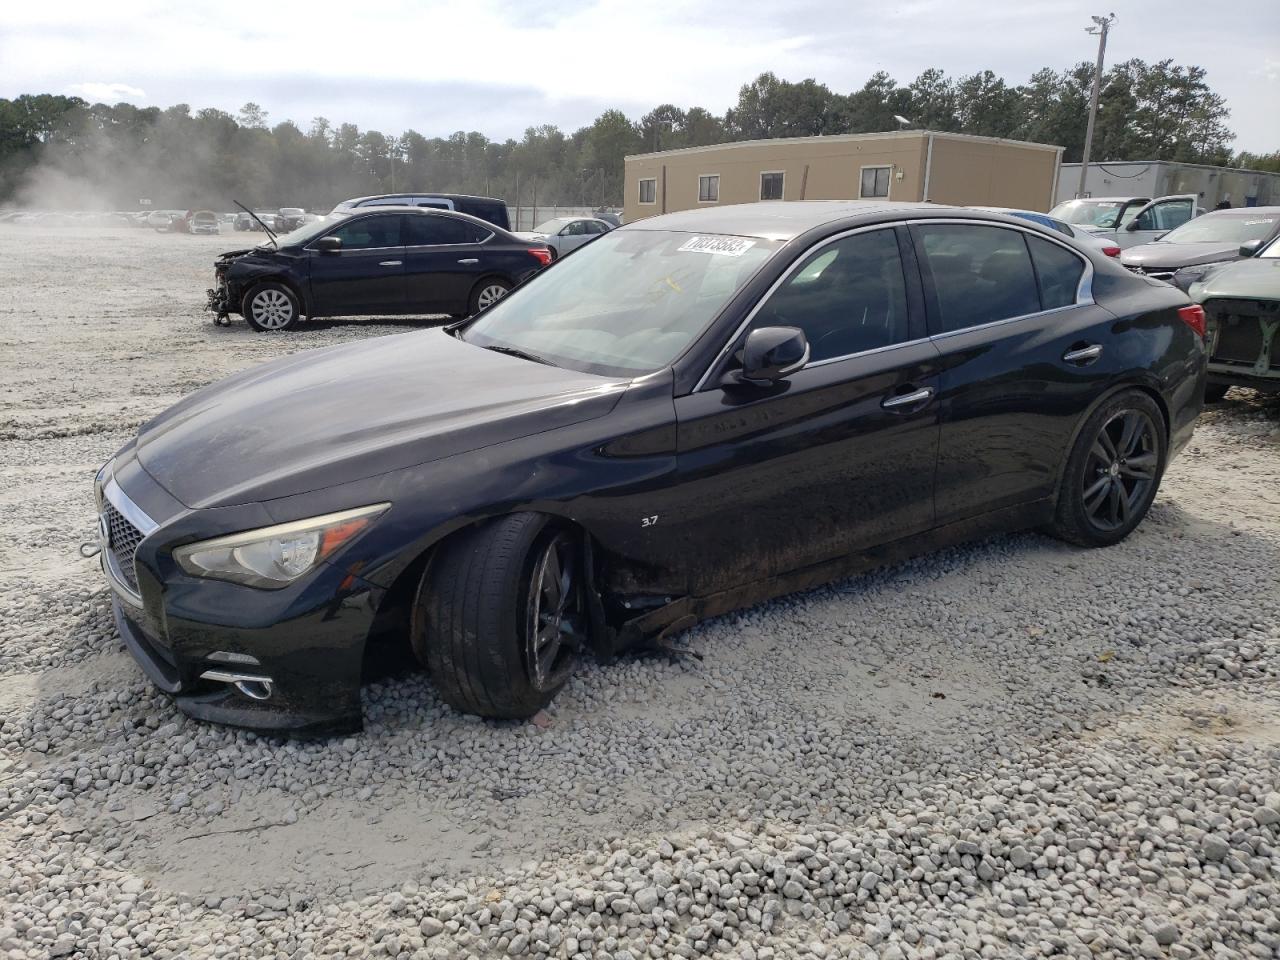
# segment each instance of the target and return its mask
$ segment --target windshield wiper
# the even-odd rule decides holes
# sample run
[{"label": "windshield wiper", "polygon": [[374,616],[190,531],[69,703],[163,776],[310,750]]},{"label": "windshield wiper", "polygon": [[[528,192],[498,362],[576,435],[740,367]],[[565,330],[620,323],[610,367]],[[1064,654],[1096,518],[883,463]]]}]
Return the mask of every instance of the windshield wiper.
[{"label": "windshield wiper", "polygon": [[484,349],[524,359],[546,365],[555,366],[550,360],[524,350],[510,346],[498,345],[486,345]]},{"label": "windshield wiper", "polygon": [[268,234],[274,246],[278,249],[280,248],[276,239],[277,236],[258,215],[238,201],[233,199],[233,202],[257,221]]}]

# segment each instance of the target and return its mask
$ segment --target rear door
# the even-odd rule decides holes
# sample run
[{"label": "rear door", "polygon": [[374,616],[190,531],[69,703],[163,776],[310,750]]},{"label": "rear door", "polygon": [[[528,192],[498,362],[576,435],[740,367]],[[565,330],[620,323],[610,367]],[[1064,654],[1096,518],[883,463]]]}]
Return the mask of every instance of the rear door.
[{"label": "rear door", "polygon": [[1032,503],[1052,495],[1077,420],[1098,394],[1113,360],[1106,351],[1115,317],[1094,303],[1089,292],[1092,267],[1076,250],[1036,231],[974,222],[940,221],[913,224],[910,231],[921,266],[932,339],[941,361],[940,432],[936,496],[937,524],[943,525],[999,509]]},{"label": "rear door", "polygon": [[680,531],[678,547],[688,559],[689,591],[700,595],[807,566],[927,529],[933,522],[933,488],[938,436],[938,352],[927,339],[916,271],[905,264],[899,247],[907,238],[892,226],[854,232],[825,242],[799,261],[730,343],[732,357],[751,328],[785,326],[803,328],[811,346],[808,366],[770,388],[722,385],[718,366],[699,390],[677,399],[679,488],[671,508]]},{"label": "rear door", "polygon": [[404,261],[404,248],[401,242],[401,214],[385,213],[350,218],[325,236],[342,239],[342,249],[336,252],[321,252],[308,247],[313,308],[317,316],[350,315],[403,312],[406,300]]},{"label": "rear door", "polygon": [[417,313],[461,315],[467,313],[471,291],[485,271],[488,259],[484,242],[493,236],[493,232],[467,220],[445,214],[433,215],[406,215],[404,219],[405,261],[408,312]]},{"label": "rear door", "polygon": [[1198,197],[1194,195],[1178,195],[1155,199],[1142,208],[1116,232],[1117,242],[1123,249],[1157,240],[1167,232],[1187,222],[1196,216]]}]

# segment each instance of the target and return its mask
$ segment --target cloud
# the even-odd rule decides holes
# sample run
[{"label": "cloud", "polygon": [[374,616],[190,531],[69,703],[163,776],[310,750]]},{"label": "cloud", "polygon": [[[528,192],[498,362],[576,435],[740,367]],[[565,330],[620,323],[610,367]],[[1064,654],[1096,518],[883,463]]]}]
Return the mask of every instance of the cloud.
[{"label": "cloud", "polygon": [[92,102],[100,102],[112,104],[126,100],[143,99],[147,95],[143,89],[128,84],[117,82],[110,83],[93,81],[89,81],[68,85],[67,90]]}]

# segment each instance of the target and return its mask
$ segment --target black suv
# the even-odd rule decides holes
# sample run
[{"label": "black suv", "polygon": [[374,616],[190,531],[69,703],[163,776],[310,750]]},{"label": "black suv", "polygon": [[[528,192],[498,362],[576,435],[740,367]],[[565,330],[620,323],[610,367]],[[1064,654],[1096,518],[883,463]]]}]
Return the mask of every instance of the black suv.
[{"label": "black suv", "polygon": [[511,229],[507,207],[504,201],[500,199],[457,194],[401,193],[355,198],[341,202],[333,209],[332,214],[347,212],[353,209],[377,206],[408,206],[447,210],[468,214],[507,230]]},{"label": "black suv", "polygon": [[282,330],[292,327],[304,316],[421,314],[461,317],[481,311],[552,260],[547,245],[523,240],[492,224],[467,215],[426,208],[377,206],[371,209],[340,212],[249,250],[224,252],[215,263],[215,286],[208,291],[208,307],[224,323],[230,314],[241,314],[255,330]]}]

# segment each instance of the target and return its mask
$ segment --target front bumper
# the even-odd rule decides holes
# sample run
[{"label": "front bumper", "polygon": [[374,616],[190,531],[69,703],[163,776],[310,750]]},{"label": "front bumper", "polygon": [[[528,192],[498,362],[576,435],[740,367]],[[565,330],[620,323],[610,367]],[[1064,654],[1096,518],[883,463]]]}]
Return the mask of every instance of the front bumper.
[{"label": "front bumper", "polygon": [[[386,590],[337,565],[323,562],[300,580],[280,590],[266,590],[186,575],[172,560],[166,545],[177,540],[192,540],[192,532],[213,521],[209,511],[183,511],[164,501],[167,495],[131,461],[100,478],[100,500],[148,528],[132,554],[131,569],[122,573],[120,551],[105,542],[100,555],[105,578],[112,591],[114,620],[124,644],[150,681],[174,700],[178,708],[193,718],[274,733],[308,736],[332,735],[358,730],[362,726],[360,692],[364,650]],[[248,518],[226,521],[245,529],[259,521]],[[131,489],[126,495],[117,478]]]},{"label": "front bumper", "polygon": [[1208,319],[1207,335],[1210,353],[1208,380],[1212,383],[1253,387],[1266,390],[1280,390],[1280,302],[1243,299],[1212,299],[1204,303]]}]

